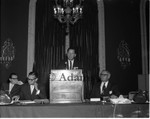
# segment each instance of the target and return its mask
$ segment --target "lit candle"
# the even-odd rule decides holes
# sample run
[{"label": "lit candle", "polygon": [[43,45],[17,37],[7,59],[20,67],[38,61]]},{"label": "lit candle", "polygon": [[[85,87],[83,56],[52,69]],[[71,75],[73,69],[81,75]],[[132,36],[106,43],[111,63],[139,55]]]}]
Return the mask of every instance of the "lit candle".
[{"label": "lit candle", "polygon": [[58,6],[57,11],[58,9],[58,13],[60,13],[60,8]]},{"label": "lit candle", "polygon": [[80,8],[80,14],[82,14],[82,8]]},{"label": "lit candle", "polygon": [[64,9],[62,7],[62,14],[64,14]]},{"label": "lit candle", "polygon": [[56,8],[54,8],[54,14],[56,14]]}]

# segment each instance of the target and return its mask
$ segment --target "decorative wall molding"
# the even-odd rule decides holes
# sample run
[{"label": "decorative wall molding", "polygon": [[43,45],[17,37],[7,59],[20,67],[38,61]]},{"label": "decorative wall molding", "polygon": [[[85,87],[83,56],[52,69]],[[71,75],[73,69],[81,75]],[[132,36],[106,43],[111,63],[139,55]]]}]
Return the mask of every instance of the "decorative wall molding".
[{"label": "decorative wall molding", "polygon": [[0,65],[1,64],[2,65],[7,69],[10,67],[11,63],[15,58],[16,51],[13,41],[9,38],[5,40],[1,48]]},{"label": "decorative wall molding", "polygon": [[125,40],[121,40],[118,47],[117,51],[118,55],[117,53],[117,58],[119,61],[122,68],[125,69],[128,67],[126,66],[130,66],[131,61],[130,54],[130,50],[128,44]]}]

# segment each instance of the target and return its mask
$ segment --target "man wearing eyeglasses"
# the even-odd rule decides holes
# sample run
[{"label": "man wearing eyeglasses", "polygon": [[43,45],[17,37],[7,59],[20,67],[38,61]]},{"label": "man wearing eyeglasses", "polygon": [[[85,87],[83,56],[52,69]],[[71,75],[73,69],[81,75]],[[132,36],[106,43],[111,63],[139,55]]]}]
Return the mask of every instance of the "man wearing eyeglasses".
[{"label": "man wearing eyeglasses", "polygon": [[93,88],[91,97],[99,98],[99,96],[102,100],[102,98],[107,96],[108,97],[112,98],[116,98],[120,95],[120,91],[119,93],[117,86],[112,84],[110,81],[110,79],[111,75],[109,71],[103,70],[99,75],[99,76],[101,80],[101,82],[96,82],[96,83]]},{"label": "man wearing eyeglasses", "polygon": [[20,100],[31,100],[38,99],[42,99],[46,98],[45,96],[45,92],[44,87],[37,83],[38,79],[37,73],[35,72],[30,72],[27,79],[27,83],[22,86],[20,93]]},{"label": "man wearing eyeglasses", "polygon": [[19,95],[21,87],[21,86],[23,83],[23,82],[18,80],[18,75],[15,73],[11,73],[9,76],[8,83],[3,83],[1,87],[1,90],[5,92],[8,96],[12,98],[17,95]]}]

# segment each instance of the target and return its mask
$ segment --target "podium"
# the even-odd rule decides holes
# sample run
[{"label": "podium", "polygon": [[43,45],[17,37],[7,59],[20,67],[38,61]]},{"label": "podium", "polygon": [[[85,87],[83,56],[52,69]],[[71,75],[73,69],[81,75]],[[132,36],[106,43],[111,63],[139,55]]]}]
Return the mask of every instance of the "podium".
[{"label": "podium", "polygon": [[79,70],[51,70],[50,79],[50,103],[80,103],[84,101],[84,90],[83,77],[82,70],[78,69]]}]

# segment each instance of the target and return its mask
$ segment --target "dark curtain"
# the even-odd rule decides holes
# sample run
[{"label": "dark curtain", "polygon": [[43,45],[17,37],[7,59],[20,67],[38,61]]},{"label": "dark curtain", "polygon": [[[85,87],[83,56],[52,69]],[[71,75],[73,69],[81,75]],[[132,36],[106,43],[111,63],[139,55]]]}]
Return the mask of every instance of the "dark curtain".
[{"label": "dark curtain", "polygon": [[[47,94],[49,94],[48,90],[49,84],[49,74],[51,69],[55,69],[57,65],[65,56],[65,35],[66,35],[65,31],[66,25],[61,23],[53,17],[53,9],[54,1],[52,0],[39,0],[37,1],[36,18],[35,49],[35,61],[34,65],[33,70],[38,72],[39,76],[39,82],[43,84],[47,87]],[[97,78],[98,68],[98,14],[96,0],[85,0],[84,3],[83,18],[77,21],[74,25],[70,25],[70,46],[76,47],[77,51],[77,56],[80,61],[81,61],[83,69],[84,76],[85,92],[85,98],[89,98],[91,92],[92,86],[95,81],[96,76]]]},{"label": "dark curtain", "polygon": [[[138,74],[142,74],[142,69],[141,48],[141,44],[140,17],[140,0],[133,0],[132,2],[127,0],[122,1],[118,0],[115,2],[104,1],[105,11],[105,35],[106,59],[106,69],[110,71],[112,75],[111,76],[111,82],[116,84],[118,87],[121,94],[126,95],[131,91],[135,91],[138,90]],[[119,45],[122,40],[124,40],[128,45],[130,56],[130,65],[123,69],[117,57],[118,56],[117,52]]]},{"label": "dark curtain", "polygon": [[62,58],[63,60],[65,53],[65,30],[61,24],[53,17],[53,8],[54,2],[51,0],[37,0],[36,9],[36,20],[35,39],[35,60],[33,68],[34,72],[35,70],[39,75],[39,83],[41,83],[46,86],[47,95],[49,95],[49,76],[51,69],[55,69]]},{"label": "dark curtain", "polygon": [[84,75],[85,97],[88,98],[90,97],[90,94],[94,83],[96,79],[97,79],[99,66],[98,61],[98,13],[97,4],[96,0],[85,0],[83,6],[83,17],[73,25],[70,26],[70,46],[76,47],[77,51],[77,55],[79,59],[82,63],[83,71]]}]

